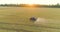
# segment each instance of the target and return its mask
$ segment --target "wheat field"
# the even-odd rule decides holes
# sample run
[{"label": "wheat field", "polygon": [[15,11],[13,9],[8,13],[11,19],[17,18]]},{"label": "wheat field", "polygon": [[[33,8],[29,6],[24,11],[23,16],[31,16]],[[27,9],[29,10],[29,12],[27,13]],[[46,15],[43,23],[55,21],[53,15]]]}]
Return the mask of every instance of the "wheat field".
[{"label": "wheat field", "polygon": [[[21,7],[0,7],[0,32],[60,32],[60,8],[35,8]],[[42,25],[38,26],[34,25],[34,23],[29,20],[30,16],[31,18],[32,16],[45,18],[46,19],[48,20],[48,24],[44,25]]]}]

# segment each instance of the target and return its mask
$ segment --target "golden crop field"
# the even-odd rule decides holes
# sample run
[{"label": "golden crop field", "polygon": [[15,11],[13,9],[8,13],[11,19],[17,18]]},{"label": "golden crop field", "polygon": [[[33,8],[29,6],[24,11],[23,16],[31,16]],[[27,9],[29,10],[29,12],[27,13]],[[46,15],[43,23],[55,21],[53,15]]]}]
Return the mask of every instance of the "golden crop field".
[{"label": "golden crop field", "polygon": [[[60,32],[60,8],[30,8],[26,7],[28,8],[24,7],[0,7],[0,31],[3,32]],[[46,19],[48,20],[48,24],[45,25],[35,26],[34,23],[29,20],[30,16],[31,18],[32,16],[45,18]]]}]

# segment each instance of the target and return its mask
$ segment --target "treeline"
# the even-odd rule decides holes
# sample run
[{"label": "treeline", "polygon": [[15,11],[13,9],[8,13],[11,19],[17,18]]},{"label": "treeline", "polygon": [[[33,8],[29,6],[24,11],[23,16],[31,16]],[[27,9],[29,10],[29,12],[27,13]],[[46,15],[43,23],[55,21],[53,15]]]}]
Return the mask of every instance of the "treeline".
[{"label": "treeline", "polygon": [[[2,6],[5,7],[3,6],[8,7],[29,7],[28,4],[0,4],[0,6]],[[60,4],[58,3],[55,5],[45,5],[33,4],[35,7],[43,7],[54,8],[60,8]]]},{"label": "treeline", "polygon": [[55,8],[60,8],[60,4],[58,3],[55,5],[44,5],[43,7]]},{"label": "treeline", "polygon": [[7,7],[18,7],[18,5],[16,4],[0,4],[0,6]]}]

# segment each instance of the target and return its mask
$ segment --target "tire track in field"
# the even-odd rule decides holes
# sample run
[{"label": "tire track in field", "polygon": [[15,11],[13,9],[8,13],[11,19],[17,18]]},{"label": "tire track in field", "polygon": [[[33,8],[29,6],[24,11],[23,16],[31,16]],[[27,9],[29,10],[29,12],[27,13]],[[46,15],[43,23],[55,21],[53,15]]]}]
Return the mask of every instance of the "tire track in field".
[{"label": "tire track in field", "polygon": [[12,30],[18,32],[22,31],[25,32],[33,32],[31,31],[30,31],[22,29],[16,29],[4,28],[3,27],[1,28],[0,29],[5,30]]},{"label": "tire track in field", "polygon": [[60,28],[53,27],[43,26],[38,26],[32,25],[24,24],[12,23],[8,23],[0,22],[0,24],[4,24],[13,25],[22,25],[27,26],[38,27],[48,28],[55,29],[60,29]]},{"label": "tire track in field", "polygon": [[[7,28],[7,26],[5,27],[0,27],[0,29],[5,30],[11,30],[19,32],[21,31],[26,32],[31,32],[33,31],[29,31],[24,29],[12,28]],[[13,23],[8,23],[0,22],[0,24],[4,24],[13,25],[13,24],[15,25],[19,25],[21,24]]]}]

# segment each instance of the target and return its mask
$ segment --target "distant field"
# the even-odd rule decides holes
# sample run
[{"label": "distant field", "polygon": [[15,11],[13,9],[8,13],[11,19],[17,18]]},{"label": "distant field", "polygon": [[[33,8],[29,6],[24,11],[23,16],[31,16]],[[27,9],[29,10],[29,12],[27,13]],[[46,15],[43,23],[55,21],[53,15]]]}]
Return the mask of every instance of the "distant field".
[{"label": "distant field", "polygon": [[[0,7],[0,27],[1,29],[0,29],[1,32],[16,32],[16,30],[14,30],[14,29],[23,29],[19,31],[22,32],[26,31],[27,32],[29,31],[29,32],[60,32],[60,8],[25,8],[25,7]],[[48,24],[45,25],[42,25],[38,27],[38,26],[35,26],[33,23],[34,23],[29,21],[29,19],[31,16],[42,17],[42,18],[46,18],[49,21]],[[19,25],[16,24],[15,26],[14,24],[6,24],[6,23],[18,23]],[[5,28],[4,30],[3,28]],[[15,28],[13,29],[13,28]],[[1,24],[2,23],[2,24]],[[4,23],[5,23],[5,24]],[[9,28],[9,29],[8,29]],[[11,28],[12,28],[12,29]],[[7,30],[6,29],[7,29]]]}]

